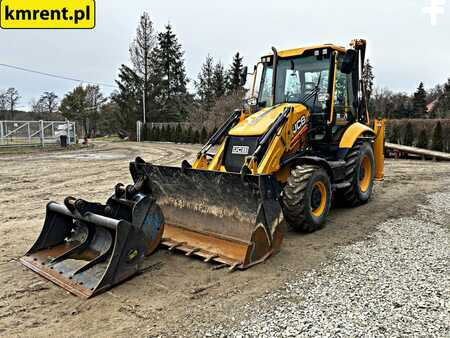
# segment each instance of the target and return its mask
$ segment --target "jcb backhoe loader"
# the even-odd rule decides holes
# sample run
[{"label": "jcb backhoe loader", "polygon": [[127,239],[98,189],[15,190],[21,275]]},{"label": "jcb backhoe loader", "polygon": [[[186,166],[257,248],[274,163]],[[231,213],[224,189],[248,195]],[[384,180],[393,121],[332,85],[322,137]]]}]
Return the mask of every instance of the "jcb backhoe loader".
[{"label": "jcb backhoe loader", "polygon": [[[250,94],[243,109],[236,110],[201,149],[194,163],[183,162],[181,168],[153,165],[139,158],[129,165],[134,184],[126,187],[118,183],[112,197],[103,205],[69,197],[64,204],[49,203],[44,227],[36,243],[20,261],[28,267],[75,294],[90,297],[135,274],[146,255],[150,254],[161,244],[171,250],[176,250],[227,266],[232,270],[247,268],[263,261],[279,250],[287,225],[300,231],[311,232],[323,226],[329,213],[332,197],[338,203],[354,206],[367,202],[371,196],[374,179],[383,179],[384,122],[376,120],[372,129],[368,113],[364,84],[360,77],[364,64],[366,41],[353,40],[349,49],[333,45],[321,45],[274,52],[263,57],[254,70]],[[242,85],[247,75],[244,70]]]}]

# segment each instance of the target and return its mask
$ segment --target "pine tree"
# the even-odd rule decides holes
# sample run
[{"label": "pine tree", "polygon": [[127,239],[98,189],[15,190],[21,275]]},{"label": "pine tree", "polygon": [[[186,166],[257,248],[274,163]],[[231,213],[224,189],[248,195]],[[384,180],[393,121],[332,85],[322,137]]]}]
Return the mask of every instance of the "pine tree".
[{"label": "pine tree", "polygon": [[138,74],[132,69],[125,65],[122,65],[119,70],[119,80],[115,80],[119,89],[111,94],[111,100],[116,104],[117,108],[114,112],[118,127],[127,131],[133,134],[135,132],[137,120],[142,120],[142,110],[140,105],[142,92],[142,82]]},{"label": "pine tree", "polygon": [[221,62],[219,62],[215,65],[213,73],[213,84],[214,94],[215,98],[219,98],[225,95],[226,89],[226,77],[225,73],[224,68]]},{"label": "pine tree", "polygon": [[369,103],[373,92],[374,81],[375,77],[373,73],[373,66],[369,63],[371,62],[368,58],[364,66],[364,68],[362,74],[362,80],[367,91],[367,99]]},{"label": "pine tree", "polygon": [[153,87],[152,95],[155,97],[156,105],[155,109],[156,119],[166,122],[169,121],[178,121],[183,119],[187,116],[192,99],[186,88],[188,81],[186,74],[183,57],[184,52],[176,36],[173,32],[170,24],[165,26],[165,31],[158,34],[157,39],[157,44],[152,53],[151,58],[153,69],[151,80]]},{"label": "pine tree", "polygon": [[202,144],[206,143],[208,138],[208,134],[206,129],[203,125],[202,131],[201,129],[200,139],[200,143]]},{"label": "pine tree", "polygon": [[443,150],[447,152],[450,152],[450,124],[448,124],[444,127],[443,128]]},{"label": "pine tree", "polygon": [[[208,55],[203,65],[202,65],[200,73],[198,75],[198,79],[196,83],[197,94],[202,108],[208,112],[210,112],[214,104],[215,95],[214,86],[214,71],[213,58]],[[202,123],[205,121],[199,121]]]},{"label": "pine tree", "polygon": [[439,151],[443,151],[443,139],[441,122],[439,121],[438,121],[435,127],[433,132],[432,143],[432,150]]},{"label": "pine tree", "polygon": [[89,112],[88,108],[89,108],[87,100],[87,93],[85,89],[82,85],[79,85],[70,92],[65,95],[61,102],[60,109],[61,112],[64,117],[70,120],[77,121],[81,127],[83,132],[83,136],[88,137],[89,131],[89,125],[88,118]]},{"label": "pine tree", "polygon": [[149,140],[154,141],[158,141],[159,135],[159,128],[154,126],[153,126],[151,130],[151,139]]},{"label": "pine tree", "polygon": [[178,123],[176,127],[175,134],[174,142],[179,142],[179,143],[183,142],[183,138],[181,125]]},{"label": "pine tree", "polygon": [[189,126],[185,134],[185,142],[188,143],[194,143],[192,142],[193,140],[193,131],[191,126]]},{"label": "pine tree", "polygon": [[241,79],[241,75],[243,68],[243,57],[240,56],[239,52],[237,52],[233,58],[233,62],[230,68],[228,75],[227,88],[229,93],[236,91],[242,88],[240,84]]},{"label": "pine tree", "polygon": [[450,116],[450,77],[447,82],[443,87],[442,94],[439,96],[438,101],[434,110],[438,118],[449,118]]},{"label": "pine tree", "polygon": [[156,140],[160,141],[163,141],[164,134],[164,130],[163,127],[157,127],[157,131],[158,139]]},{"label": "pine tree", "polygon": [[210,135],[208,136],[211,137],[217,132],[218,128],[216,127],[214,127]]},{"label": "pine tree", "polygon": [[167,124],[167,129],[166,131],[167,135],[166,139],[168,142],[172,142],[173,140],[174,135],[174,131],[169,124],[168,126]]},{"label": "pine tree", "polygon": [[167,129],[165,125],[161,126],[161,128],[160,141],[164,142],[167,141]]},{"label": "pine tree", "polygon": [[417,90],[414,94],[413,102],[414,110],[414,117],[417,118],[421,118],[426,117],[427,113],[427,109],[426,96],[427,96],[426,91],[425,91],[423,82],[420,82],[419,86]]},{"label": "pine tree", "polygon": [[414,141],[414,133],[412,125],[410,121],[408,121],[406,125],[405,131],[404,140],[403,144],[407,146],[412,146]]},{"label": "pine tree", "polygon": [[417,145],[415,145],[419,148],[426,149],[428,148],[428,144],[429,142],[427,132],[425,128],[423,128],[420,133],[418,139]]},{"label": "pine tree", "polygon": [[395,124],[394,124],[389,135],[389,141],[392,143],[398,144],[399,143],[400,135],[400,129],[399,125]]},{"label": "pine tree", "polygon": [[193,142],[191,142],[196,144],[201,143],[200,138],[200,134],[198,130],[195,130],[193,138]]}]

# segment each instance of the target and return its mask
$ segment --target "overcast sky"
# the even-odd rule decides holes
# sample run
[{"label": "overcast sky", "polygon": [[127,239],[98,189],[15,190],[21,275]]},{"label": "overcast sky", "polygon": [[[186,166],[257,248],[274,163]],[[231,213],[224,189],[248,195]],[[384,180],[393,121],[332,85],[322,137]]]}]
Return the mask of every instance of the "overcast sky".
[{"label": "overcast sky", "polygon": [[[450,0],[444,5],[445,13],[437,17],[437,26],[431,25],[429,16],[421,10],[431,4],[432,0],[383,0],[373,1],[349,0],[338,1],[320,0],[309,1],[291,0],[241,0],[213,1],[199,0],[133,1],[97,0],[97,24],[95,30],[0,30],[0,62],[89,81],[114,84],[119,65],[129,62],[128,47],[133,38],[140,14],[144,11],[148,11],[158,30],[162,30],[165,24],[171,23],[184,49],[187,73],[191,80],[195,78],[207,54],[228,65],[237,50],[242,53],[246,65],[252,66],[259,57],[275,46],[280,50],[318,43],[333,43],[346,46],[353,37],[368,39],[368,56],[375,69],[376,85],[399,91],[413,92],[421,80],[427,88],[446,81],[450,74]],[[39,97],[43,91],[55,91],[60,97],[74,87],[76,83],[36,75],[0,67],[0,88],[16,87],[22,96],[20,107],[27,108],[32,97]],[[104,91],[108,94],[112,89],[103,86]]]}]

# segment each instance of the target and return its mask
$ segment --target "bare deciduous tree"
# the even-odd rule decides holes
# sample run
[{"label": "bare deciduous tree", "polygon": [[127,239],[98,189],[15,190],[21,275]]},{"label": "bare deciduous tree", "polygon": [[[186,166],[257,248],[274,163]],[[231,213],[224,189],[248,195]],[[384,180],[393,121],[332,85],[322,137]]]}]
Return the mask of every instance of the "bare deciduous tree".
[{"label": "bare deciduous tree", "polygon": [[8,108],[11,115],[11,119],[14,120],[14,112],[17,105],[20,99],[20,97],[19,93],[16,88],[11,87],[6,90],[6,102],[7,108]]},{"label": "bare deciduous tree", "polygon": [[97,131],[97,124],[99,119],[99,115],[101,110],[101,106],[105,103],[106,100],[100,90],[100,87],[97,85],[88,85],[85,90],[86,92],[86,99],[88,107],[89,113],[89,121],[90,137],[96,137]]},{"label": "bare deciduous tree", "polygon": [[34,98],[30,100],[31,112],[37,116],[37,117],[41,118],[45,111],[45,108],[40,99],[36,99]]},{"label": "bare deciduous tree", "polygon": [[150,84],[151,68],[152,66],[150,61],[152,52],[155,46],[156,40],[155,31],[152,22],[148,13],[144,12],[141,17],[136,33],[136,37],[131,44],[129,49],[131,62],[132,62],[134,71],[142,80],[143,91],[146,103],[146,107],[149,107],[149,94],[152,89]]},{"label": "bare deciduous tree", "polygon": [[44,92],[44,93],[40,98],[39,100],[41,104],[44,108],[44,111],[50,114],[57,111],[57,109],[59,104],[58,100],[58,96],[53,92]]},{"label": "bare deciduous tree", "polygon": [[217,99],[214,104],[210,111],[205,111],[204,107],[200,106],[193,110],[189,117],[189,121],[194,128],[195,129],[200,131],[203,126],[209,131],[219,127],[228,119],[235,109],[238,109],[242,107],[242,105],[244,94],[244,90],[237,90],[230,94]]},{"label": "bare deciduous tree", "polygon": [[2,90],[0,90],[0,112],[2,117],[0,118],[6,118],[7,102],[7,98],[6,91]]}]

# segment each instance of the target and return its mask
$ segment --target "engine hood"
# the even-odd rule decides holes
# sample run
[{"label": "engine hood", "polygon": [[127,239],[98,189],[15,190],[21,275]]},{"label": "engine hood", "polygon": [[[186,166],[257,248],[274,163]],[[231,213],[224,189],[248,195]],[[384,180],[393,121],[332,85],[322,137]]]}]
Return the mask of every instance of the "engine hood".
[{"label": "engine hood", "polygon": [[283,112],[286,107],[293,107],[295,111],[301,112],[302,111],[307,111],[307,108],[301,104],[284,103],[271,107],[265,108],[251,115],[244,120],[239,123],[229,131],[229,135],[234,136],[258,136],[263,135],[267,132],[270,127]]}]

